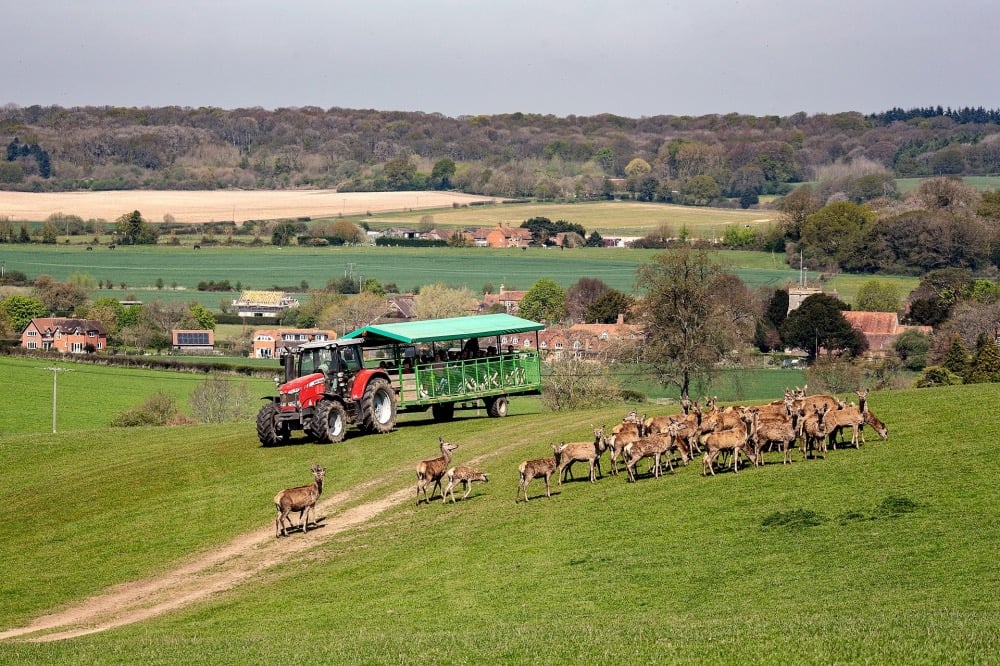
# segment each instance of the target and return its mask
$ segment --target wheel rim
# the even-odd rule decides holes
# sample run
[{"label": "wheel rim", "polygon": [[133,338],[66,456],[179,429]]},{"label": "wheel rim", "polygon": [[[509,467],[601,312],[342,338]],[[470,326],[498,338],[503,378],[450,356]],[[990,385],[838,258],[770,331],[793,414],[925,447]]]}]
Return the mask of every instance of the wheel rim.
[{"label": "wheel rim", "polygon": [[335,409],[331,411],[328,423],[328,429],[333,439],[334,438],[339,437],[342,433],[344,429],[343,417],[339,410]]},{"label": "wheel rim", "polygon": [[387,392],[383,390],[376,391],[373,401],[373,416],[378,423],[383,425],[391,421],[392,415],[392,402],[390,397]]}]

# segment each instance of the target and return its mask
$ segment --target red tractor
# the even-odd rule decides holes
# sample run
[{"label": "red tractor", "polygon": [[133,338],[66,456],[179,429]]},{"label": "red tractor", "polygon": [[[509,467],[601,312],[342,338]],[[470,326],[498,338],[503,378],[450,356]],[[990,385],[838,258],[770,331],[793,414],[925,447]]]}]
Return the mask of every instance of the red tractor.
[{"label": "red tractor", "polygon": [[396,422],[397,396],[386,371],[380,368],[365,368],[362,361],[362,339],[338,339],[304,343],[283,357],[284,383],[277,379],[278,395],[265,397],[266,402],[258,412],[256,428],[259,440],[266,447],[288,441],[293,430],[302,430],[318,442],[341,442],[344,438],[347,425],[354,424],[365,433],[386,433],[392,430]]}]

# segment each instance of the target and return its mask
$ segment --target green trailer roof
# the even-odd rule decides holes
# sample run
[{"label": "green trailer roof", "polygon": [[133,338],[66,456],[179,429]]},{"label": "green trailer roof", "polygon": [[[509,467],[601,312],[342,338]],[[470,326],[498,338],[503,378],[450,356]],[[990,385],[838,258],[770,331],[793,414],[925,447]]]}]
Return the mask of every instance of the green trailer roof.
[{"label": "green trailer roof", "polygon": [[366,344],[384,344],[388,342],[416,343],[484,337],[540,330],[544,329],[544,324],[506,314],[483,315],[415,321],[392,324],[366,326],[355,330],[342,337],[349,338],[364,337]]}]

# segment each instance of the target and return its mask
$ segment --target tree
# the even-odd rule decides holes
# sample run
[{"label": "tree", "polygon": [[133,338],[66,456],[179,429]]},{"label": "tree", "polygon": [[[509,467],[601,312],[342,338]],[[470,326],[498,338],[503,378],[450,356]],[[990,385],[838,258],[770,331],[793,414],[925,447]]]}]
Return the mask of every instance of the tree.
[{"label": "tree", "polygon": [[928,336],[914,329],[908,329],[896,338],[893,347],[905,368],[911,370],[921,370],[926,366],[928,354],[931,347],[931,340]]},{"label": "tree", "polygon": [[589,304],[584,311],[583,318],[584,322],[612,324],[616,322],[619,316],[629,318],[631,309],[635,306],[635,298],[614,289],[611,289]]},{"label": "tree", "polygon": [[272,229],[272,235],[271,244],[277,246],[285,246],[290,245],[300,230],[304,230],[304,226],[290,220],[286,220],[276,223]]},{"label": "tree", "polygon": [[156,244],[158,237],[158,233],[142,216],[137,209],[130,213],[124,214],[116,220],[117,241],[125,245],[146,244]]},{"label": "tree", "polygon": [[244,422],[251,419],[259,402],[245,381],[235,382],[220,376],[213,375],[194,388],[189,399],[189,404],[192,414],[202,423],[216,424],[231,422]]},{"label": "tree", "polygon": [[789,239],[796,240],[800,237],[802,227],[806,219],[822,207],[822,201],[815,195],[811,186],[803,184],[776,202],[776,207],[780,213],[781,226]]},{"label": "tree", "polygon": [[400,156],[390,160],[385,163],[383,170],[387,188],[394,191],[412,189],[413,181],[416,174],[416,167],[411,161],[409,156]]},{"label": "tree", "polygon": [[596,278],[582,277],[566,291],[566,304],[568,317],[575,322],[584,321],[584,313],[591,304],[612,289],[604,282]]},{"label": "tree", "polygon": [[682,187],[682,193],[695,205],[706,206],[713,200],[717,198],[721,195],[721,189],[715,179],[712,176],[705,174],[695,176],[686,182]]},{"label": "tree", "polygon": [[878,280],[870,280],[865,282],[859,287],[854,310],[872,312],[896,312],[899,308],[900,298],[897,286],[889,282]]},{"label": "tree", "polygon": [[48,311],[42,301],[35,297],[25,296],[18,294],[12,294],[0,301],[0,315],[8,323],[11,330],[16,333],[22,332],[33,318],[45,317]]},{"label": "tree", "polygon": [[89,297],[87,291],[77,284],[70,282],[57,282],[47,275],[40,275],[35,280],[34,296],[41,300],[49,312],[71,312],[86,303]]},{"label": "tree", "polygon": [[801,229],[800,244],[806,259],[817,259],[825,263],[838,263],[854,252],[864,233],[875,218],[875,214],[865,206],[847,202],[838,202],[826,206],[809,216],[805,221]]},{"label": "tree", "polygon": [[992,337],[983,335],[981,339],[982,343],[978,345],[971,364],[966,382],[975,383],[1000,382],[1000,346]]},{"label": "tree", "polygon": [[707,252],[685,247],[656,255],[650,263],[641,265],[637,271],[637,284],[645,292],[644,307],[646,337],[643,359],[651,366],[661,384],[677,386],[682,397],[688,398],[693,381],[711,378],[719,361],[740,346],[740,331],[718,297],[718,289],[727,273],[711,261]]},{"label": "tree", "polygon": [[419,293],[414,296],[414,309],[419,319],[436,319],[471,315],[475,309],[477,301],[476,296],[468,288],[453,288],[441,283],[422,286]]},{"label": "tree", "polygon": [[603,237],[595,230],[587,237],[586,244],[587,247],[603,247]]},{"label": "tree", "polygon": [[960,335],[954,334],[951,339],[948,349],[941,361],[940,365],[949,371],[960,377],[965,377],[969,371],[971,359],[967,349],[962,340]]},{"label": "tree", "polygon": [[208,308],[195,301],[191,303],[188,308],[188,315],[195,325],[191,328],[199,329],[212,330],[216,329],[216,321],[214,316]]},{"label": "tree", "polygon": [[845,351],[852,357],[857,356],[868,347],[862,334],[854,329],[841,313],[848,308],[842,301],[831,296],[821,293],[808,296],[800,306],[788,314],[780,329],[782,339],[787,345],[807,351],[811,359],[817,359],[819,348],[825,348],[830,356],[836,351]]},{"label": "tree", "polygon": [[526,292],[519,306],[519,315],[527,319],[554,324],[563,320],[567,315],[567,292],[554,281],[548,278],[541,278]]},{"label": "tree", "polygon": [[450,158],[446,157],[437,161],[433,166],[429,182],[430,187],[437,190],[442,190],[451,189],[454,187],[451,181],[455,174],[456,170],[455,162]]}]

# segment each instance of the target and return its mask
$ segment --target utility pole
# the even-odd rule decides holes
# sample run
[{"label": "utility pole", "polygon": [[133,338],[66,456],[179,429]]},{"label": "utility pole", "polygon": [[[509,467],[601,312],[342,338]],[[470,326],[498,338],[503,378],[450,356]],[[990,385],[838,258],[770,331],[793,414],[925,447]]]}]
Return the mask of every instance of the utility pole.
[{"label": "utility pole", "polygon": [[52,412],[52,432],[54,435],[57,431],[57,381],[58,373],[64,371],[72,371],[65,368],[49,367],[41,369],[46,370],[51,370],[53,374]]}]

